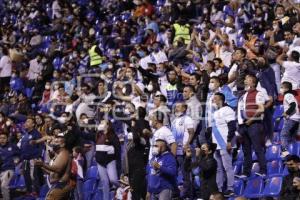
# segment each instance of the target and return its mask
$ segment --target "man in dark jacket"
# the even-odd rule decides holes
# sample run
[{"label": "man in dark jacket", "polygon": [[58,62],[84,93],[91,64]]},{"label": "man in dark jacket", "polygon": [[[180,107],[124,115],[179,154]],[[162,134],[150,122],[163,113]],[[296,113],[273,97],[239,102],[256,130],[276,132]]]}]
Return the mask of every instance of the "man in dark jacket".
[{"label": "man in dark jacket", "polygon": [[297,199],[297,192],[294,190],[296,190],[293,186],[293,181],[294,177],[296,177],[300,175],[300,159],[298,156],[294,155],[288,155],[286,159],[286,166],[288,167],[289,175],[285,176],[283,180],[282,189],[280,195],[280,200],[288,200]]},{"label": "man in dark jacket", "polygon": [[186,159],[184,164],[185,170],[191,170],[198,167],[201,169],[200,175],[201,183],[200,189],[200,193],[199,197],[197,194],[197,198],[203,198],[201,199],[208,200],[211,194],[218,191],[218,189],[216,181],[216,177],[217,163],[213,156],[216,148],[216,144],[213,143],[211,144],[206,143],[201,146],[201,150],[200,148],[196,148],[196,161],[192,163],[192,159],[191,158],[192,154],[190,149],[189,148],[186,152]]}]

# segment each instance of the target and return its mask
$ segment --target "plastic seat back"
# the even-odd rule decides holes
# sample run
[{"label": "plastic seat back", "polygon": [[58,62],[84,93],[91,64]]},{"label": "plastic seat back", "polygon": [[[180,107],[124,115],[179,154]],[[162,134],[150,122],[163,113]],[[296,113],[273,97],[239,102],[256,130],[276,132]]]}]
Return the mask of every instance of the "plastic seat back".
[{"label": "plastic seat back", "polygon": [[273,177],[269,179],[267,179],[265,188],[264,189],[264,193],[263,191],[264,196],[269,197],[275,197],[279,196],[282,186],[282,181],[283,181],[282,177]]},{"label": "plastic seat back", "polygon": [[263,189],[264,183],[262,177],[258,176],[251,178],[247,181],[247,184],[244,192],[244,196],[247,198],[259,198],[261,197],[263,193]]}]

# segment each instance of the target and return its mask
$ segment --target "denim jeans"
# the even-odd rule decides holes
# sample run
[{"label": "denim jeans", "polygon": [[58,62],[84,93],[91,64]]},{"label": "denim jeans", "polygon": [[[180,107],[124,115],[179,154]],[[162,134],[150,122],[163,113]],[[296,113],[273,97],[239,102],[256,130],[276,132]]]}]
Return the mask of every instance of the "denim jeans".
[{"label": "denim jeans", "polygon": [[14,174],[14,171],[12,170],[7,170],[2,172],[1,171],[0,178],[1,184],[1,188],[2,196],[4,200],[10,200],[10,193],[9,184]]},{"label": "denim jeans", "polygon": [[164,190],[157,194],[152,194],[151,196],[151,200],[171,200],[172,198],[172,190],[168,189],[164,189]]},{"label": "denim jeans", "polygon": [[103,200],[110,200],[110,182],[113,186],[114,184],[117,188],[119,186],[117,173],[116,164],[116,160],[113,160],[104,167],[104,166],[97,164],[99,174],[101,182],[103,194]]},{"label": "denim jeans", "polygon": [[283,149],[287,149],[289,144],[293,142],[293,136],[295,136],[297,132],[299,124],[299,122],[291,119],[285,119],[284,122],[283,127],[281,133],[281,141],[282,147]]},{"label": "denim jeans", "polygon": [[234,175],[232,163],[232,158],[231,154],[228,153],[227,150],[217,150],[214,155],[215,160],[216,158],[217,164],[217,170],[216,181],[218,186],[219,192],[222,192],[223,186],[225,179],[224,173],[226,173],[227,183],[227,190],[233,190],[234,179]]},{"label": "denim jeans", "polygon": [[244,156],[244,175],[250,176],[252,165],[252,148],[253,148],[257,156],[260,168],[260,173],[266,173],[266,161],[264,151],[264,143],[263,126],[261,122],[255,122],[249,126],[243,125],[239,126],[239,132],[242,137],[243,141],[242,144]]},{"label": "denim jeans", "polygon": [[85,153],[86,161],[86,168],[89,169],[87,168],[91,167],[93,159],[94,159],[95,153],[95,146],[93,143],[92,146],[91,145],[90,150]]}]

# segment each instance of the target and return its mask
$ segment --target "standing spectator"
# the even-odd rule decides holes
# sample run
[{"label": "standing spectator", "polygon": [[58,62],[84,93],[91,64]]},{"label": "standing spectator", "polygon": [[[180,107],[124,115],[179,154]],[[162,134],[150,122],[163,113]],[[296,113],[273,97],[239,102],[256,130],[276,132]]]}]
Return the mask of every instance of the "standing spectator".
[{"label": "standing spectator", "polygon": [[248,91],[240,98],[238,106],[238,118],[239,128],[238,130],[243,139],[242,145],[243,147],[243,151],[245,156],[244,167],[243,175],[240,177],[245,177],[250,176],[251,169],[252,163],[252,148],[253,148],[258,158],[259,163],[260,167],[260,172],[257,174],[264,176],[266,172],[266,162],[264,152],[263,135],[263,127],[262,122],[263,118],[264,106],[265,103],[263,94],[256,90],[257,85],[258,81],[256,77],[252,75],[247,75],[245,81],[245,87]]},{"label": "standing spectator", "polygon": [[283,82],[281,86],[280,91],[284,96],[283,102],[284,110],[283,117],[285,118],[283,127],[281,133],[281,143],[283,151],[283,154],[287,153],[287,151],[288,145],[294,141],[293,137],[297,134],[300,119],[299,108],[297,100],[294,95],[292,89],[292,84],[289,82]]},{"label": "standing spectator", "polygon": [[172,125],[171,129],[175,139],[177,145],[177,149],[176,158],[178,165],[178,174],[180,174],[183,179],[184,180],[179,180],[178,184],[182,184],[183,182],[184,191],[185,189],[184,194],[183,194],[185,198],[189,196],[191,191],[187,191],[190,189],[190,178],[189,173],[186,172],[183,167],[184,157],[185,152],[187,148],[189,148],[192,143],[192,141],[194,137],[195,132],[194,125],[192,118],[187,115],[186,113],[187,109],[187,105],[185,103],[181,103],[177,102],[175,108],[175,117],[172,123]]},{"label": "standing spectator", "polygon": [[194,130],[196,131],[198,125],[199,125],[202,115],[202,109],[201,105],[194,92],[194,87],[192,86],[185,86],[183,90],[183,97],[187,106],[187,115],[192,118],[194,126]]},{"label": "standing spectator", "polygon": [[202,144],[201,149],[200,148],[196,148],[196,161],[194,162],[193,163],[191,158],[192,154],[191,150],[187,150],[186,155],[184,166],[187,171],[189,171],[193,169],[198,167],[201,169],[200,174],[201,183],[200,190],[200,195],[196,197],[201,199],[208,200],[211,194],[217,191],[218,191],[216,180],[217,163],[213,156],[216,148],[216,144],[208,143],[204,143],[206,144]]},{"label": "standing spectator", "polygon": [[286,157],[286,166],[288,167],[289,175],[285,176],[283,180],[282,187],[280,194],[280,200],[287,200],[296,199],[298,195],[297,196],[297,192],[294,191],[296,190],[293,186],[293,180],[295,177],[299,177],[300,173],[300,160],[298,156],[294,155],[290,155]]},{"label": "standing spectator", "polygon": [[4,132],[0,132],[0,155],[1,163],[0,176],[1,188],[2,196],[4,200],[10,200],[10,193],[9,186],[10,182],[14,175],[15,166],[16,162],[19,158],[20,151],[18,147],[16,145],[8,143],[8,137]]},{"label": "standing spectator", "polygon": [[153,134],[153,136],[150,132],[151,139],[150,140],[150,149],[149,160],[153,159],[152,158],[152,154],[151,154],[153,146],[155,145],[155,141],[158,139],[161,139],[167,142],[169,148],[171,149],[171,154],[172,152],[175,157],[177,153],[177,145],[174,137],[170,129],[163,125],[164,117],[164,113],[160,112],[161,111],[156,111],[150,120],[150,127],[156,131]]},{"label": "standing spectator", "polygon": [[10,80],[12,73],[12,62],[10,57],[9,56],[9,49],[5,47],[2,50],[3,55],[0,60],[0,86],[1,84],[0,90],[0,94],[4,94],[3,93],[5,89],[5,88],[9,86]]},{"label": "standing spectator", "polygon": [[148,191],[146,199],[148,200],[152,199],[159,200],[172,200],[172,194],[176,186],[176,177],[177,171],[175,158],[173,154],[166,149],[168,149],[166,141],[161,139],[157,139],[151,152],[153,157],[150,161],[149,165],[148,182]]},{"label": "standing spectator", "polygon": [[117,162],[120,161],[121,151],[120,143],[118,137],[115,133],[112,126],[111,122],[106,120],[102,120],[98,128],[98,133],[82,134],[82,137],[91,140],[95,140],[96,144],[96,152],[95,156],[97,163],[98,170],[103,188],[103,200],[109,200],[110,183],[114,186],[119,186],[117,175]]},{"label": "standing spectator", "polygon": [[212,134],[213,142],[217,144],[217,150],[215,153],[215,158],[218,164],[217,173],[217,184],[220,193],[223,189],[224,179],[224,173],[226,173],[227,186],[226,189],[227,189],[224,193],[225,196],[229,196],[233,195],[234,174],[232,164],[232,157],[231,153],[233,145],[232,141],[235,135],[236,125],[236,121],[235,112],[229,106],[225,104],[225,96],[221,93],[216,93],[214,96],[213,103],[217,110],[213,113],[213,121]]},{"label": "standing spectator", "polygon": [[27,118],[27,119],[24,126],[26,131],[19,142],[20,147],[21,151],[21,160],[23,160],[23,165],[24,175],[27,192],[29,193],[33,192],[33,195],[36,196],[39,192],[40,187],[43,185],[43,177],[41,169],[36,166],[34,166],[34,160],[43,158],[42,157],[43,145],[39,144],[32,144],[31,141],[33,140],[37,140],[41,138],[41,134],[34,128],[35,126],[35,120],[32,118]]}]

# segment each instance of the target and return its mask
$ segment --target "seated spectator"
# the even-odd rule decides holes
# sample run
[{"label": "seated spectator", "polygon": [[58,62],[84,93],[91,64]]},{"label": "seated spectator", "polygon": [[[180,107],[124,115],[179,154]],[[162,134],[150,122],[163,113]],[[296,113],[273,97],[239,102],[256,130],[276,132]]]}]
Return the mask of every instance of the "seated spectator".
[{"label": "seated spectator", "polygon": [[295,191],[297,190],[297,189],[293,187],[293,180],[295,177],[299,177],[300,173],[300,167],[299,169],[300,163],[300,159],[298,156],[294,155],[288,155],[286,158],[286,165],[288,169],[289,173],[288,175],[284,177],[280,194],[280,199],[283,200],[297,199],[299,193]]}]

